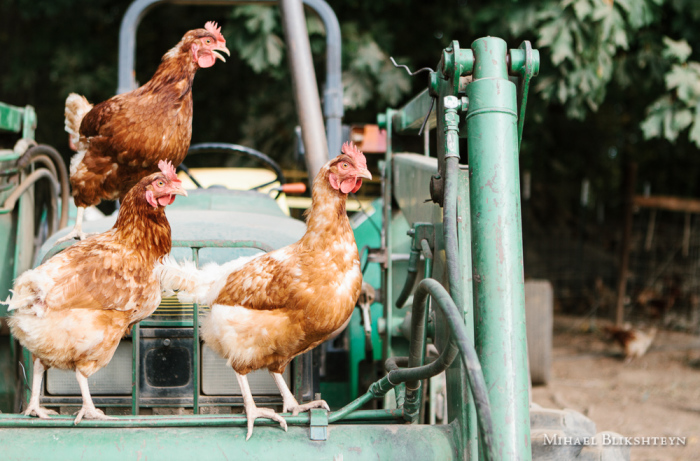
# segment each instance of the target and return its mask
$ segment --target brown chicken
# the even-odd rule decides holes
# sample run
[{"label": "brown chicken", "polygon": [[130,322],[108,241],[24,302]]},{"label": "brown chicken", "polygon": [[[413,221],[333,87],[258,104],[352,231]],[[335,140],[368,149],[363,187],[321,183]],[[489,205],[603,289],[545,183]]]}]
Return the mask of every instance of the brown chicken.
[{"label": "brown chicken", "polygon": [[133,324],[149,316],[159,305],[161,297],[160,285],[154,273],[155,263],[171,251],[171,230],[165,214],[165,207],[173,202],[176,195],[187,195],[176,175],[172,164],[161,161],[159,165],[162,171],[143,178],[124,198],[116,223],[112,229],[75,244],[35,269],[27,271],[16,280],[11,298],[5,302],[14,313],[8,320],[12,334],[35,356],[31,398],[25,414],[46,418],[53,412],[41,407],[39,401],[43,372],[50,367],[75,370],[84,404],[74,420],[76,425],[83,419],[107,419],[103,412],[95,408],[90,395],[87,378],[107,364],[111,359],[121,339]]},{"label": "brown chicken", "polygon": [[248,424],[247,440],[252,435],[255,418],[265,417],[279,422],[286,429],[286,421],[271,409],[256,407],[246,376],[251,371],[268,368],[283,398],[283,412],[291,411],[294,415],[312,408],[329,408],[324,400],[299,405],[281,375],[293,358],[318,346],[347,321],[353,311],[361,290],[362,278],[357,247],[346,213],[346,194],[359,190],[363,178],[371,178],[364,155],[353,145],[345,143],[340,155],[326,164],[317,175],[313,184],[311,208],[307,212],[307,229],[305,235],[294,244],[256,257],[233,261],[222,266],[210,266],[198,271],[192,263],[180,265],[169,260],[159,269],[163,290],[179,290],[180,300],[191,300],[211,306],[211,313],[202,321],[202,336],[207,345],[226,359],[235,372],[243,395]]},{"label": "brown chicken", "polygon": [[72,193],[78,212],[74,230],[58,242],[85,237],[81,227],[85,207],[96,205],[103,200],[123,199],[126,193],[143,177],[156,171],[159,160],[167,160],[177,167],[185,158],[191,141],[193,105],[192,98],[192,83],[198,68],[212,67],[217,59],[226,60],[218,51],[230,54],[220,30],[214,22],[207,22],[205,28],[192,30],[186,33],[178,44],[164,55],[161,63],[151,80],[136,90],[116,96],[92,107],[84,97],[73,93],[67,97],[65,111],[65,123],[71,143],[78,150],[71,160],[70,171]]},{"label": "brown chicken", "polygon": [[626,324],[622,327],[614,326],[609,326],[605,327],[605,331],[624,349],[625,359],[625,363],[630,363],[633,359],[642,357],[647,351],[655,338],[657,331],[655,327],[650,328],[647,332],[634,328],[630,324]]}]

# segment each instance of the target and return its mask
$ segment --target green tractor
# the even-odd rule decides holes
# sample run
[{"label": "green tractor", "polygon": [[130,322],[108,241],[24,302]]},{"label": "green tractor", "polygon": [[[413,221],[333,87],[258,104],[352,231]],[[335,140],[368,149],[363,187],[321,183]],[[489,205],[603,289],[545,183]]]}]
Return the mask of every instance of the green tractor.
[{"label": "green tractor", "polygon": [[[382,180],[381,197],[350,218],[363,259],[364,289],[348,327],[337,338],[295,359],[284,376],[299,402],[325,398],[333,411],[318,409],[296,416],[284,415],[290,430],[284,433],[273,421],[258,420],[254,436],[246,443],[242,398],[232,370],[200,341],[199,321],[209,308],[165,297],[157,310],[123,339],[111,363],[89,379],[95,405],[116,418],[108,421],[83,421],[75,427],[71,414],[80,403],[80,391],[71,373],[49,369],[43,384],[42,405],[60,412],[47,421],[19,414],[29,397],[32,358],[4,330],[0,354],[2,372],[0,430],[3,459],[228,459],[243,455],[250,459],[419,460],[482,459],[629,459],[628,449],[605,445],[593,422],[573,411],[545,410],[530,402],[518,167],[518,155],[530,80],[538,73],[539,55],[526,41],[518,49],[508,49],[504,41],[488,36],[463,49],[456,40],[437,57],[438,69],[429,71],[429,86],[403,107],[379,114],[378,125],[387,131],[386,153],[379,165]],[[174,258],[217,263],[286,246],[303,236],[305,224],[288,216],[284,203],[269,194],[286,190],[283,172],[267,155],[240,146],[209,144],[191,147],[190,156],[203,152],[242,153],[267,164],[272,176],[256,175],[250,190],[234,190],[226,185],[237,183],[236,169],[182,169],[192,188],[188,198],[169,206]],[[63,250],[70,243],[54,244],[69,229],[68,188],[65,167],[53,149],[33,143],[33,110],[0,106],[0,128],[18,133],[21,139],[13,151],[0,151],[0,238],[5,252],[0,269],[0,298],[4,299],[16,275]],[[301,0],[281,0],[307,168],[311,177],[342,144],[342,87],[340,83],[340,39],[337,19],[324,0],[303,0],[325,23],[328,47],[323,116],[311,60]],[[136,0],[124,16],[120,38],[119,92],[130,90],[137,23],[150,8],[164,0]],[[394,152],[398,137],[432,132],[438,137],[435,155]],[[282,399],[268,373],[251,373],[250,384],[257,404],[281,407]],[[84,223],[87,232],[104,231],[113,225],[115,215]],[[190,3],[234,4],[234,0]]]}]

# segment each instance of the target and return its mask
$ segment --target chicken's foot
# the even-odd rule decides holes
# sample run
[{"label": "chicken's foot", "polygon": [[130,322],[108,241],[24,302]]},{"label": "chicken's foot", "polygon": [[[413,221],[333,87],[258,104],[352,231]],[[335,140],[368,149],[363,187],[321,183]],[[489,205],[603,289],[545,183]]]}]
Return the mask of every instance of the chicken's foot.
[{"label": "chicken's foot", "polygon": [[237,378],[241,389],[244,400],[244,404],[247,420],[247,430],[246,442],[252,436],[255,419],[262,417],[271,419],[280,423],[281,427],[287,432],[287,425],[286,420],[269,408],[259,408],[255,405],[247,378],[247,376],[236,373]]},{"label": "chicken's foot", "polygon": [[292,416],[297,416],[299,413],[308,411],[315,408],[323,408],[330,412],[328,404],[323,400],[318,400],[299,405],[297,401],[289,389],[282,375],[279,373],[270,372],[283,398],[283,412],[292,412]]},{"label": "chicken's foot", "polygon": [[33,415],[43,419],[49,419],[49,415],[59,415],[56,411],[44,408],[40,406],[40,398],[42,378],[45,371],[45,367],[37,357],[34,362],[31,397],[28,406],[23,414],[29,416]]},{"label": "chicken's foot", "polygon": [[90,394],[87,377],[86,377],[76,368],[76,377],[79,384],[83,400],[83,406],[77,413],[74,423],[76,426],[83,419],[92,419],[103,420],[116,419],[106,415],[100,410],[95,407]]},{"label": "chicken's foot", "polygon": [[78,207],[77,210],[76,222],[73,229],[70,233],[56,241],[56,244],[71,240],[76,238],[82,241],[87,237],[91,235],[82,231],[82,224],[85,207]]}]

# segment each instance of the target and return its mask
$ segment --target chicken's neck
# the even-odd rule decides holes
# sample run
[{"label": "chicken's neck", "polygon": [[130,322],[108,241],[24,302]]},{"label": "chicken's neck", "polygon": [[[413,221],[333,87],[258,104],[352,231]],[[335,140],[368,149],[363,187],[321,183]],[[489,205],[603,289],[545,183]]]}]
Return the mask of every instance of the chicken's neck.
[{"label": "chicken's neck", "polygon": [[162,90],[167,87],[175,91],[179,98],[190,96],[194,77],[199,67],[193,60],[189,54],[183,52],[175,53],[169,52],[164,56],[163,60],[150,81],[139,89],[144,92],[151,92],[155,94],[163,94]]},{"label": "chicken's neck", "polygon": [[302,245],[314,247],[332,245],[340,240],[354,239],[352,231],[346,213],[346,203],[347,195],[331,187],[328,178],[328,170],[323,174],[319,174],[314,182],[312,189],[312,206],[307,212],[307,231],[300,241]]},{"label": "chicken's neck", "polygon": [[116,240],[123,245],[135,251],[143,257],[148,265],[155,263],[157,259],[168,254],[171,249],[171,230],[163,207],[154,208],[141,197],[133,197],[137,194],[127,194],[121,206],[117,220],[113,228]]}]

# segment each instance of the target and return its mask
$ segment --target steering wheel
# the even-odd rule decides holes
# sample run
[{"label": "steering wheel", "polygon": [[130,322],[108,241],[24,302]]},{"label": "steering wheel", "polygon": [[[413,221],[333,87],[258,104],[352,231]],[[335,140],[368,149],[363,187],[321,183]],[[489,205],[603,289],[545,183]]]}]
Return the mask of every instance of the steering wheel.
[{"label": "steering wheel", "polygon": [[[277,176],[274,180],[261,184],[250,189],[251,190],[256,190],[279,181],[280,185],[287,183],[282,170],[278,163],[265,154],[259,151],[242,145],[227,143],[199,143],[191,146],[188,151],[188,155],[207,153],[228,153],[239,152],[247,155],[265,164],[271,168]],[[195,179],[183,162],[178,167],[190,178],[197,188],[203,188],[201,184]]]}]

